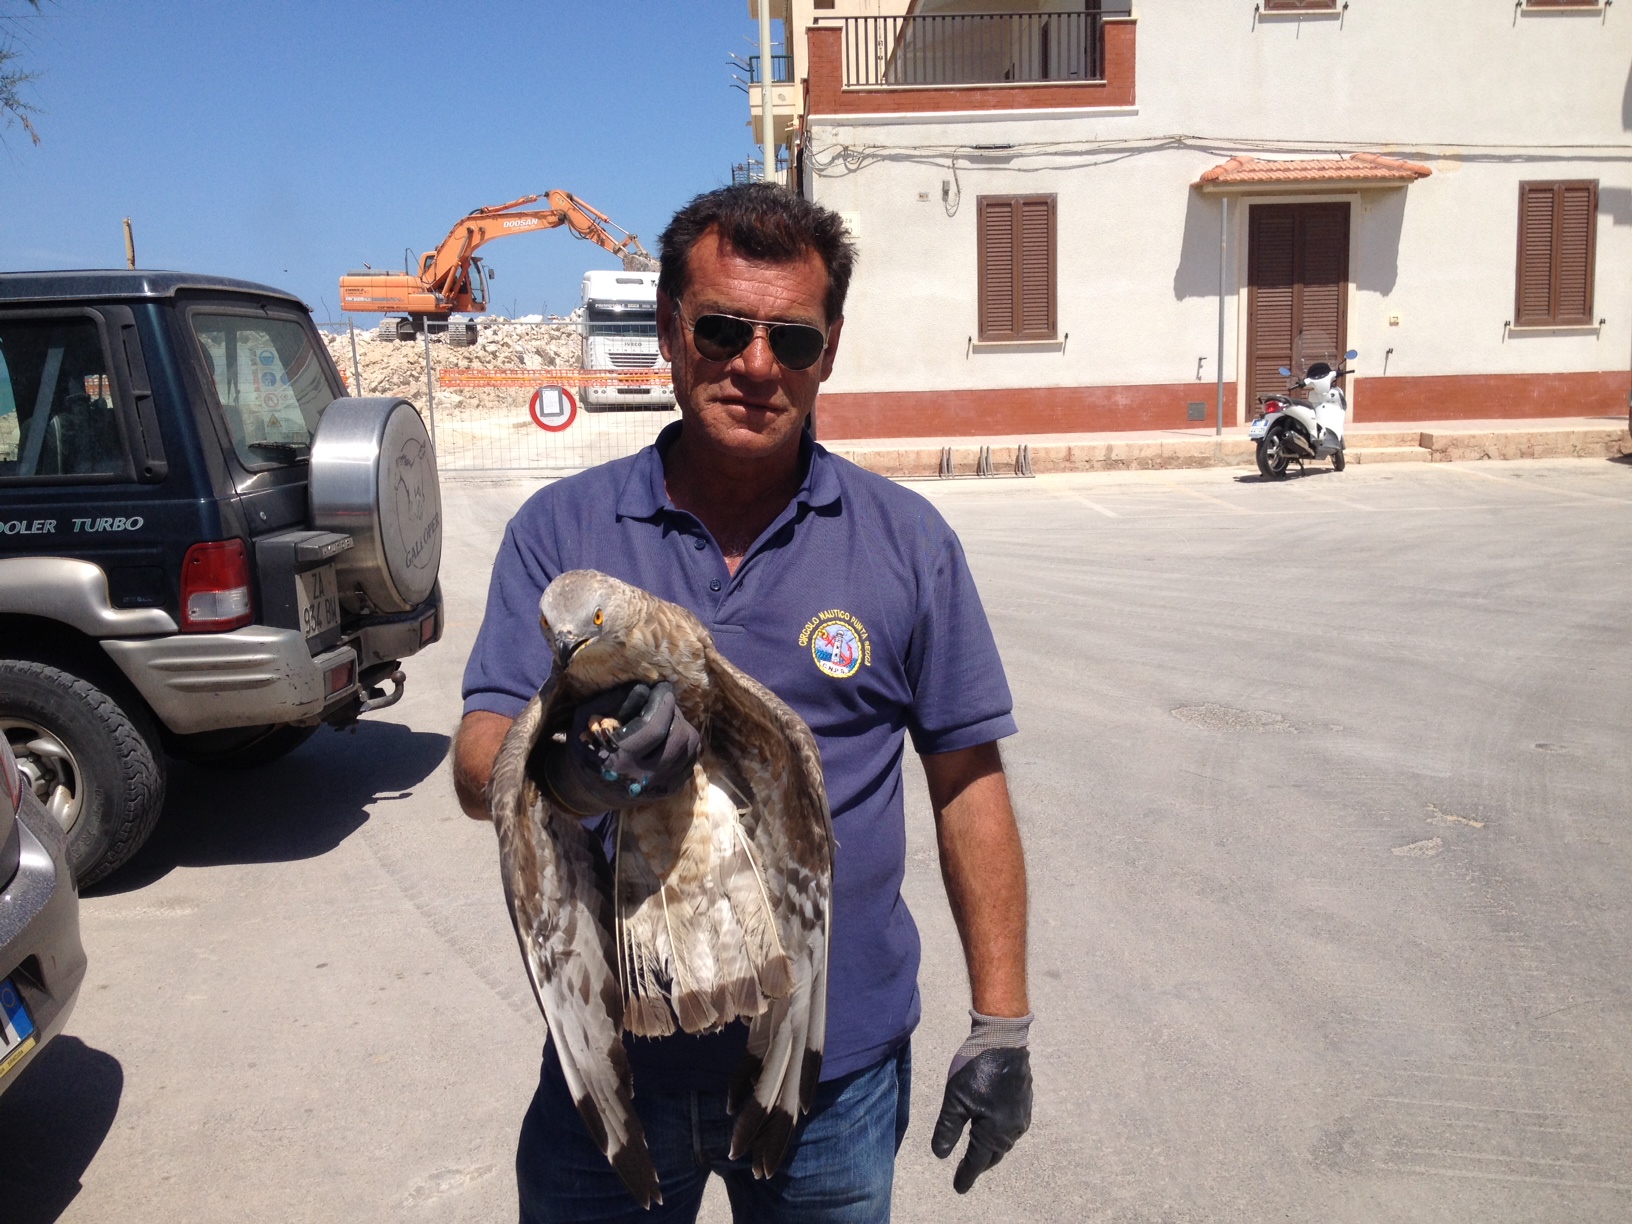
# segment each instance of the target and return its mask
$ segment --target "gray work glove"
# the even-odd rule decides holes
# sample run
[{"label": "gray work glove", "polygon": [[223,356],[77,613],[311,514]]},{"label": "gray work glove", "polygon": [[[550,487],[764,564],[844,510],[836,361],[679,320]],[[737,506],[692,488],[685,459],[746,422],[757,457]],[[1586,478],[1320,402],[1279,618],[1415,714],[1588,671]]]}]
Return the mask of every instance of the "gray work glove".
[{"label": "gray work glove", "polygon": [[966,1194],[980,1174],[1000,1161],[1030,1126],[1032,1099],[1032,1081],[1027,1044],[1032,1015],[1019,1018],[989,1017],[971,1010],[971,1033],[952,1059],[940,1114],[930,1144],[935,1157],[945,1160],[955,1148],[967,1122],[970,1126],[970,1140],[954,1177],[954,1188],[958,1194]]},{"label": "gray work glove", "polygon": [[[692,778],[692,768],[701,751],[700,733],[679,713],[672,685],[666,681],[650,686],[638,682],[617,686],[585,699],[576,709],[564,744],[554,745],[544,759],[544,780],[557,803],[584,818],[674,794]],[[614,730],[594,731],[591,726],[609,715],[620,725]]]}]

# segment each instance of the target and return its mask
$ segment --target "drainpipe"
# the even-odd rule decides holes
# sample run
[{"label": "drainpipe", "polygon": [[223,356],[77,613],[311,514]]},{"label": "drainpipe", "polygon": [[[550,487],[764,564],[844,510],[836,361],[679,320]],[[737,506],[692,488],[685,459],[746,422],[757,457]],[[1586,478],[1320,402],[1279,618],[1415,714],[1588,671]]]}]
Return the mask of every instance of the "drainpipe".
[{"label": "drainpipe", "polygon": [[772,0],[758,0],[758,13],[760,56],[760,81],[762,156],[762,179],[773,182],[776,169],[775,123],[772,107],[772,80],[774,73],[772,60],[771,9]]},{"label": "drainpipe", "polygon": [[1225,399],[1224,380],[1225,321],[1226,313],[1226,257],[1228,226],[1228,195],[1221,195],[1221,215],[1218,326],[1218,345],[1216,366],[1217,384],[1217,423],[1214,435],[1222,435],[1224,424]]}]

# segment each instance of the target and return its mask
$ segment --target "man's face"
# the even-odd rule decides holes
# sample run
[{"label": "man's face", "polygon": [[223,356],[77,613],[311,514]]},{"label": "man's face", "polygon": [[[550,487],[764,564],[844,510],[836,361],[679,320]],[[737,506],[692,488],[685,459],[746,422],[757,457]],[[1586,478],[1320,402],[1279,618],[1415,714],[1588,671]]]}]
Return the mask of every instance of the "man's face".
[{"label": "man's face", "polygon": [[[658,294],[658,329],[662,355],[672,363],[676,396],[687,427],[700,430],[711,449],[739,458],[755,458],[779,453],[784,447],[797,445],[798,433],[815,402],[820,385],[832,372],[842,320],[827,323],[824,302],[829,281],[824,264],[814,251],[791,263],[766,263],[745,258],[721,242],[716,231],[709,231],[693,246],[688,259],[688,283],[682,303]],[[772,322],[805,324],[826,330],[829,344],[817,362],[806,370],[785,369],[773,356],[765,330],[759,329],[746,349],[727,361],[711,361],[699,355],[687,325],[710,312]]]}]

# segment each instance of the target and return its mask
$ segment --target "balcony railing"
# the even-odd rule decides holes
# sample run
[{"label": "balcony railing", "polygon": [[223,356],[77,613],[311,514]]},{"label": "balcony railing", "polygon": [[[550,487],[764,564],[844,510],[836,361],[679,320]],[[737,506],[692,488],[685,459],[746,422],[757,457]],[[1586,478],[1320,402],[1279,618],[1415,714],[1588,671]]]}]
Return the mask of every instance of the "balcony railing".
[{"label": "balcony railing", "polygon": [[[793,81],[792,55],[773,55],[771,59],[772,65],[772,84],[787,84]],[[749,84],[757,84],[761,82],[760,67],[760,56],[755,55],[748,58]]]},{"label": "balcony railing", "polygon": [[845,88],[908,87],[1098,81],[1104,78],[1103,18],[1120,14],[1092,0],[1085,11],[975,13],[843,18],[843,78]]}]

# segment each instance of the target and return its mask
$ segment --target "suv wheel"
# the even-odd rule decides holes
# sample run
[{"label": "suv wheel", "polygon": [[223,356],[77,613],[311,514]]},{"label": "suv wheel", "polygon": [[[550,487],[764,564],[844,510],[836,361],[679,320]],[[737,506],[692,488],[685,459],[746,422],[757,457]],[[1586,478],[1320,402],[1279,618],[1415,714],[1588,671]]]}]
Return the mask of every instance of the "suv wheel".
[{"label": "suv wheel", "polygon": [[93,684],[53,667],[33,662],[0,659],[0,730],[10,743],[21,772],[43,805],[65,831],[74,879],[82,889],[111,874],[137,851],[155,827],[164,803],[165,777],[157,736],[142,711],[127,711]]}]

